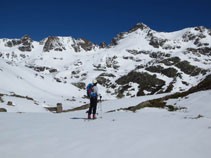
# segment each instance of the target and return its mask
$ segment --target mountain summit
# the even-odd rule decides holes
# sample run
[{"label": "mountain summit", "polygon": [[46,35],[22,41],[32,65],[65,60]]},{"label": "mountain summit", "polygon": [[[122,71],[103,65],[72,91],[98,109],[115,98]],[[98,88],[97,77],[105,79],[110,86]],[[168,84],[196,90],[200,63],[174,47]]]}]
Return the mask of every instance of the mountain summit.
[{"label": "mountain summit", "polygon": [[[116,37],[113,38],[110,44],[103,42],[99,46],[84,38],[75,39],[71,37],[62,37],[56,36],[48,37],[39,42],[32,40],[27,34],[20,39],[0,39],[0,73],[1,81],[0,85],[2,94],[15,94],[23,96],[29,96],[41,103],[45,101],[45,104],[52,104],[47,102],[45,98],[51,98],[52,96],[68,105],[77,105],[74,101],[70,103],[69,98],[72,100],[77,100],[79,105],[85,98],[85,86],[94,79],[98,80],[103,96],[108,99],[113,98],[131,97],[171,92],[178,92],[187,90],[196,85],[208,75],[211,73],[211,30],[202,26],[190,28],[186,28],[182,30],[173,32],[158,32],[149,28],[148,26],[142,23],[138,23],[126,32],[119,33]],[[16,88],[18,84],[20,87]]]}]

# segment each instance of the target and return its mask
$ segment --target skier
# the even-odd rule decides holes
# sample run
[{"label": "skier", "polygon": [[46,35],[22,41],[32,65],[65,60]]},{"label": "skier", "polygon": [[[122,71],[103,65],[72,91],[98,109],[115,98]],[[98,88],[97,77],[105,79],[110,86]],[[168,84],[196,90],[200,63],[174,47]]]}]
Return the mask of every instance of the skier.
[{"label": "skier", "polygon": [[91,119],[91,115],[93,112],[93,119],[96,119],[96,115],[95,117],[97,106],[97,99],[99,95],[98,91],[97,82],[98,81],[94,80],[93,79],[92,84],[90,88],[92,89],[88,90],[89,95],[88,93],[88,95],[90,98],[90,105],[88,113],[88,119]]}]

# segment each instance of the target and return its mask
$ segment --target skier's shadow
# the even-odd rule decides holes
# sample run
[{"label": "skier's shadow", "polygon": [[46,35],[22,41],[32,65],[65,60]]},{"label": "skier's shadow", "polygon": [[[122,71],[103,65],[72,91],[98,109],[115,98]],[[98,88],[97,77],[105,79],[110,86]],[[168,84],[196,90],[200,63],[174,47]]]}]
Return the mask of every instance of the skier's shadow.
[{"label": "skier's shadow", "polygon": [[87,120],[89,118],[77,117],[73,117],[69,119],[76,120]]}]

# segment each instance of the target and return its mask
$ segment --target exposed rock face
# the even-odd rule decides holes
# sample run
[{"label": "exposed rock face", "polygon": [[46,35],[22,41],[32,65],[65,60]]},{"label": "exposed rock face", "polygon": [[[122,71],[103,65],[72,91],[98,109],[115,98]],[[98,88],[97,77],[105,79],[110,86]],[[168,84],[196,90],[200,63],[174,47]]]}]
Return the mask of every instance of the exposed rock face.
[{"label": "exposed rock face", "polygon": [[117,77],[113,74],[109,73],[101,73],[99,76],[112,77],[112,78]]},{"label": "exposed rock face", "polygon": [[146,30],[150,29],[148,26],[142,23],[139,23],[137,24],[129,30],[129,33],[133,32],[139,29],[142,30],[146,29]]},{"label": "exposed rock face", "polygon": [[179,62],[179,63],[175,65],[177,67],[183,72],[187,74],[192,76],[196,76],[199,75],[200,71],[202,74],[206,74],[206,70],[201,70],[203,69],[199,68],[196,66],[191,65],[188,61],[181,61],[183,62]]},{"label": "exposed rock face", "polygon": [[172,68],[166,68],[168,69],[163,69],[161,73],[167,76],[168,77],[173,78],[177,76],[178,76],[178,71],[176,69]]},{"label": "exposed rock face", "polygon": [[106,42],[101,42],[99,46],[101,47],[99,48],[108,48],[108,46]]},{"label": "exposed rock face", "polygon": [[166,59],[165,59],[159,62],[162,63],[163,63],[167,66],[171,66],[176,64],[180,62],[180,58],[178,57],[174,57]]},{"label": "exposed rock face", "polygon": [[84,38],[80,38],[76,40],[73,40],[74,44],[72,44],[73,49],[74,47],[75,52],[79,52],[83,50],[86,51],[90,51],[96,48],[98,46],[94,44],[90,41]]},{"label": "exposed rock face", "polygon": [[163,47],[163,46],[167,40],[165,39],[160,39],[156,37],[152,37],[150,40],[149,44],[153,46],[155,48]]},{"label": "exposed rock face", "polygon": [[187,48],[188,51],[195,53],[199,53],[205,55],[211,55],[211,47],[204,47],[202,48],[197,48],[199,49],[191,48]]},{"label": "exposed rock face", "polygon": [[90,51],[95,48],[95,45],[90,41],[84,38],[80,38],[82,39],[78,39],[83,42],[79,42],[78,45],[82,47],[80,48],[82,48],[86,51]]},{"label": "exposed rock face", "polygon": [[110,44],[110,46],[114,46],[118,45],[118,41],[122,39],[123,39],[124,35],[128,33],[125,32],[123,32],[119,33],[116,37],[113,38]]},{"label": "exposed rock face", "polygon": [[162,66],[158,65],[156,66],[151,66],[146,68],[147,71],[158,73],[161,73],[164,68]]},{"label": "exposed rock face", "polygon": [[62,43],[60,42],[59,38],[55,36],[50,36],[52,37],[48,37],[47,41],[46,41],[44,46],[43,49],[44,52],[49,52],[50,50],[61,51],[66,50]]},{"label": "exposed rock face", "polygon": [[100,76],[99,75],[96,79],[100,85],[104,85],[103,86],[108,88],[111,84],[110,85],[110,80],[104,77]]},{"label": "exposed rock face", "polygon": [[182,37],[185,43],[186,42],[191,41],[191,40],[195,40],[197,37],[197,36],[193,34],[189,31],[190,32],[186,32]]},{"label": "exposed rock face", "polygon": [[21,42],[23,46],[21,46],[20,45],[19,50],[24,51],[22,52],[28,51],[28,52],[32,50],[33,46],[32,43],[32,39],[27,35],[26,35],[21,38]]},{"label": "exposed rock face", "polygon": [[25,52],[29,52],[31,51],[33,47],[32,42],[33,42],[31,38],[27,35],[23,36],[21,39],[13,40],[8,41],[5,46],[9,47],[20,46],[17,48],[21,51]]},{"label": "exposed rock face", "polygon": [[116,61],[117,57],[118,56],[114,56],[112,57],[107,57],[106,60],[106,66],[107,68],[111,68],[118,69],[119,68],[118,63],[117,59]]},{"label": "exposed rock face", "polygon": [[198,26],[200,27],[195,27],[195,30],[201,32],[201,33],[205,31],[207,29],[203,26]]},{"label": "exposed rock face", "polygon": [[77,83],[72,83],[72,84],[80,89],[86,89],[86,84],[83,82],[79,82]]},{"label": "exposed rock face", "polygon": [[151,66],[146,68],[146,70],[150,71],[151,72],[159,73],[163,74],[168,77],[173,78],[177,76],[178,71],[176,69],[172,68],[168,68],[164,69],[163,67],[158,65],[159,66]]},{"label": "exposed rock face", "polygon": [[151,75],[147,73],[141,73],[133,71],[132,71],[127,75],[122,77],[117,80],[116,81],[117,84],[124,85],[130,83],[128,82],[133,82],[139,84],[139,90],[137,94],[137,96],[145,95],[144,90],[145,90],[152,93],[149,94],[153,94],[157,92],[164,86],[165,83],[166,82],[160,79],[156,78],[156,75]]},{"label": "exposed rock face", "polygon": [[190,31],[186,32],[182,37],[184,41],[185,42],[194,41],[195,40],[194,44],[198,45],[196,44],[200,43],[200,40],[206,37],[204,33],[206,29],[205,27],[201,26],[199,27],[194,28],[194,30],[200,32],[196,34],[195,34]]},{"label": "exposed rock face", "polygon": [[44,67],[39,66],[25,65],[28,67],[33,69],[38,72],[42,72],[47,70],[51,73],[57,72],[57,69],[47,67],[43,66]]}]

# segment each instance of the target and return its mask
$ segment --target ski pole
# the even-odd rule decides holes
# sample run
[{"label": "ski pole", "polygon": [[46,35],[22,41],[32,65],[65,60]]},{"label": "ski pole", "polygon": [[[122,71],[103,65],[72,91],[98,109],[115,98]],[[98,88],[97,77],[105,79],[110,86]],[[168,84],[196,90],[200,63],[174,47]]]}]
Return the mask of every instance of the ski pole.
[{"label": "ski pole", "polygon": [[101,112],[101,120],[102,118],[102,114],[103,116],[102,111],[102,99],[101,101],[102,97],[101,95],[100,97],[100,104],[101,110],[100,108]]}]

